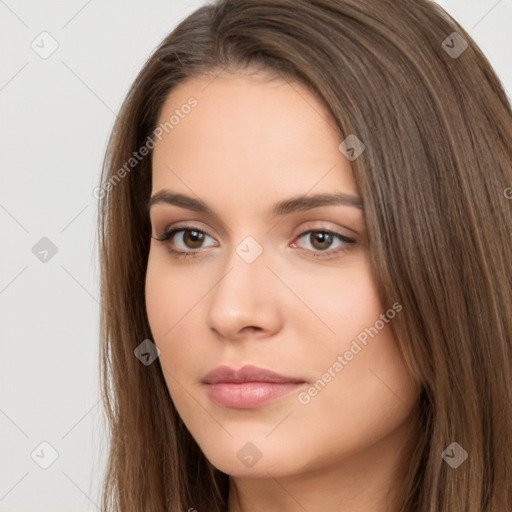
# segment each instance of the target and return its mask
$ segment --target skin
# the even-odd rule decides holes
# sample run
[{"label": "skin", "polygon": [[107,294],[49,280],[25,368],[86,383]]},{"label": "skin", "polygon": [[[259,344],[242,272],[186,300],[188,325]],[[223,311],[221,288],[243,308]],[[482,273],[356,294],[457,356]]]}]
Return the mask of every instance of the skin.
[{"label": "skin", "polygon": [[[238,368],[248,363],[306,381],[300,391],[309,390],[349,347],[358,334],[376,323],[384,312],[369,263],[363,210],[347,205],[329,205],[273,218],[270,208],[278,201],[297,196],[337,192],[358,196],[349,160],[337,149],[343,139],[322,103],[302,85],[261,74],[225,71],[212,81],[211,77],[192,78],[171,91],[160,116],[162,124],[193,95],[199,104],[154,147],[152,195],[164,189],[202,199],[215,211],[214,216],[163,203],[153,204],[150,214],[153,237],[159,237],[178,224],[207,233],[201,243],[182,230],[164,244],[152,238],[147,270],[146,297],[148,317],[168,388],[178,413],[210,462],[218,469],[230,475],[229,511],[341,511],[395,510],[394,493],[404,472],[415,434],[411,421],[420,390],[406,368],[388,322],[338,373],[306,405],[298,401],[298,390],[253,409],[226,408],[211,401],[201,381],[207,372],[222,364]],[[247,236],[252,236],[264,251],[250,264],[235,251]],[[335,237],[330,245],[306,233],[310,230],[329,230],[356,240],[352,246]],[[257,447],[262,457],[250,468],[236,454],[249,441]],[[202,251],[192,258],[178,258],[169,253],[168,247],[187,252]]]}]

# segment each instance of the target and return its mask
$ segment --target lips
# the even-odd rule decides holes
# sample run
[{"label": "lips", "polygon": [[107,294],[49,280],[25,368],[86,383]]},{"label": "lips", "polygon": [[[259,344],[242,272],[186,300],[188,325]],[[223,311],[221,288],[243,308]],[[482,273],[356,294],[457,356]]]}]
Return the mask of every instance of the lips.
[{"label": "lips", "polygon": [[236,370],[227,366],[221,366],[216,368],[210,372],[204,377],[203,382],[207,384],[228,383],[262,382],[273,383],[303,383],[305,380],[281,375],[275,372],[251,365],[246,365],[241,368]]},{"label": "lips", "polygon": [[203,379],[208,395],[212,401],[221,406],[238,409],[248,409],[257,407],[267,403],[292,392],[303,386],[305,381],[297,378],[281,375],[277,373],[250,365],[246,365],[238,370],[225,366],[218,367],[207,374]]}]

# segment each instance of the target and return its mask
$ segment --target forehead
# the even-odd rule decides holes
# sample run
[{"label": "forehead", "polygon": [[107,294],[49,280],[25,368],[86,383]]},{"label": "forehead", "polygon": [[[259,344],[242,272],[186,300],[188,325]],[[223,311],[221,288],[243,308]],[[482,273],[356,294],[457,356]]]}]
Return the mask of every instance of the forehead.
[{"label": "forehead", "polygon": [[283,195],[304,194],[315,186],[314,192],[339,191],[357,194],[350,164],[337,148],[343,139],[323,103],[302,84],[279,78],[270,80],[268,76],[224,72],[219,75],[189,79],[173,90],[165,102],[158,123],[163,126],[167,121],[167,128],[153,150],[153,192],[166,188],[173,188],[190,193],[187,187],[197,194],[209,197],[230,192],[236,196],[242,194],[262,200]]}]

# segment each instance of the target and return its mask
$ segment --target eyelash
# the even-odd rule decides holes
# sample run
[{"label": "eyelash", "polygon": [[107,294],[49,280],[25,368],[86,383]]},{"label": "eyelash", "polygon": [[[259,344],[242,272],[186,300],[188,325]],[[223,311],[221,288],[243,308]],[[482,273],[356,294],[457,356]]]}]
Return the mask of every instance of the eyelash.
[{"label": "eyelash", "polygon": [[[338,256],[339,254],[349,250],[350,246],[354,245],[356,241],[337,232],[327,229],[319,228],[317,229],[310,229],[300,234],[295,238],[299,239],[311,233],[321,233],[331,235],[343,242],[346,245],[333,251],[316,251],[308,249],[302,249],[310,253],[313,258],[323,258],[328,259]],[[178,226],[164,233],[159,238],[151,237],[155,240],[164,244],[172,239],[176,233],[188,231],[194,231],[209,236],[205,231],[196,228],[192,226]],[[184,251],[173,249],[169,242],[166,247],[173,257],[180,258],[194,258],[204,251],[200,250],[194,250]]]}]

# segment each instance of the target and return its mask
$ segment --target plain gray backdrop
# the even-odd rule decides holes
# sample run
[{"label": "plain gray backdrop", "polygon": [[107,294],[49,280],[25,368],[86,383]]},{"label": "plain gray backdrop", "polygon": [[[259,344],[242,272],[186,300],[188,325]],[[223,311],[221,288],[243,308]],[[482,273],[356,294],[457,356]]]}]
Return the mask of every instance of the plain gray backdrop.
[{"label": "plain gray backdrop", "polygon": [[[99,511],[99,493],[107,446],[103,432],[99,385],[98,348],[99,289],[95,231],[97,201],[92,192],[99,183],[99,174],[108,136],[125,93],[151,51],[177,23],[205,2],[198,0],[155,0],[151,2],[111,0],[35,1],[0,0],[0,103],[1,107],[0,140],[0,227],[2,235],[0,277],[0,512]],[[438,2],[468,31],[491,62],[507,90],[512,92],[512,0],[443,0]]]}]

